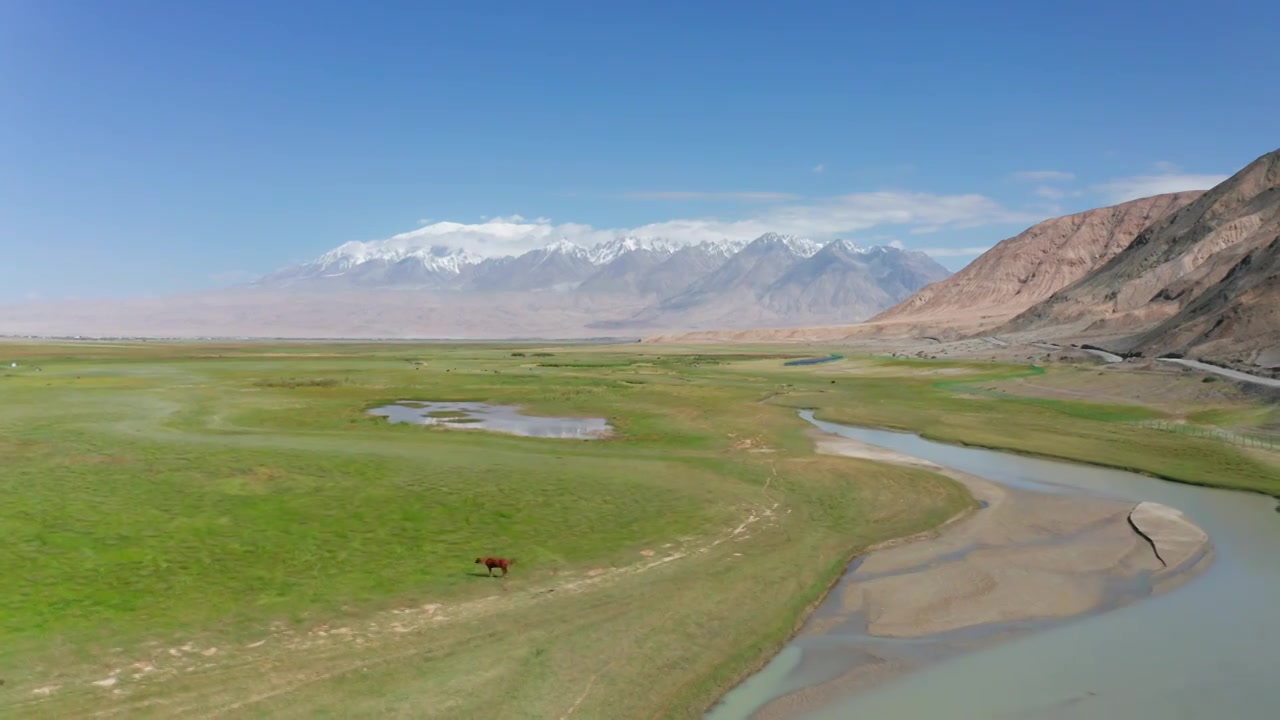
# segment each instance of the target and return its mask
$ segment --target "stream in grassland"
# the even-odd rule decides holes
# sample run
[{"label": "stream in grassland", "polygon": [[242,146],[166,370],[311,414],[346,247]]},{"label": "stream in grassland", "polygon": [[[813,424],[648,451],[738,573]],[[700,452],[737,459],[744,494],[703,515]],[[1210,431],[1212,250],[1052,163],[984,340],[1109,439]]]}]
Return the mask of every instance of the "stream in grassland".
[{"label": "stream in grassland", "polygon": [[[1211,719],[1270,720],[1280,716],[1280,522],[1275,500],[1260,495],[1176,484],[1128,472],[937,443],[912,434],[850,427],[816,420],[807,412],[801,415],[823,431],[873,444],[1011,486],[1050,492],[1077,492],[1136,501],[1155,501],[1178,509],[1210,535],[1218,557],[1205,573],[1181,588],[1109,612],[1083,617],[982,649],[950,657],[862,692],[841,695],[792,717],[816,720],[852,718],[1046,719],[1125,718],[1129,720]],[[801,687],[829,679],[813,669],[822,659],[812,640],[788,644],[767,666],[730,693],[708,715],[708,720],[749,718],[769,702]]]}]

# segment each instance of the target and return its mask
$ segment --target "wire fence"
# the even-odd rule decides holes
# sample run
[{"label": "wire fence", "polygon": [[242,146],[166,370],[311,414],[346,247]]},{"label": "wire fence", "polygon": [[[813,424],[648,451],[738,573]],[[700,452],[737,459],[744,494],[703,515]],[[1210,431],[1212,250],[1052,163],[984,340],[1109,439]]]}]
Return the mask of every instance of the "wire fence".
[{"label": "wire fence", "polygon": [[1251,447],[1272,450],[1280,449],[1280,438],[1275,435],[1252,432],[1238,432],[1184,423],[1180,423],[1163,420],[1145,420],[1132,423],[1139,426],[1167,432],[1172,432],[1197,437],[1217,440],[1243,447]]}]

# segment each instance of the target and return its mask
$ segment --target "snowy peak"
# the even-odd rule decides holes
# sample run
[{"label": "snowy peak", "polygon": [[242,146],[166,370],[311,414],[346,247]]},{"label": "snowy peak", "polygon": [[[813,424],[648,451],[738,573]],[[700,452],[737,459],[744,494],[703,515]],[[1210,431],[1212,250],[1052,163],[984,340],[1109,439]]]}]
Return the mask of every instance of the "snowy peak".
[{"label": "snowy peak", "polygon": [[343,272],[368,262],[381,261],[389,264],[411,259],[418,259],[425,269],[456,274],[469,265],[477,264],[482,258],[462,250],[457,250],[442,246],[403,244],[388,244],[380,242],[368,242],[352,241],[322,255],[309,266],[326,273]]},{"label": "snowy peak", "polygon": [[629,252],[645,251],[664,256],[674,254],[682,245],[664,238],[644,238],[633,236],[621,236],[612,240],[593,246],[589,252],[590,260],[597,265],[604,265]]},{"label": "snowy peak", "polygon": [[422,266],[427,269],[454,274],[460,273],[468,266],[478,264],[483,258],[463,250],[455,250],[442,246],[435,246],[408,253],[405,259],[415,259],[421,262]]},{"label": "snowy peak", "polygon": [[[314,261],[280,271],[271,277],[303,277],[338,276],[367,264],[390,265],[416,259],[424,270],[456,276],[485,261],[486,257],[466,250],[431,244],[431,237],[418,233],[407,233],[380,241],[350,241],[321,255]],[[644,237],[625,235],[587,248],[564,237],[523,255],[545,260],[555,256],[583,260],[595,266],[604,266],[631,252],[644,251],[660,257],[668,257],[687,247],[696,247],[708,256],[727,259],[743,249],[749,243],[735,240],[705,241],[692,246],[661,237]],[[808,252],[807,241],[787,240],[794,252]],[[497,259],[512,259],[516,256],[503,256]]]},{"label": "snowy peak", "polygon": [[838,239],[828,243],[821,248],[818,254],[823,254],[839,256],[853,256],[866,255],[878,249],[879,248],[862,248],[858,246],[853,242],[845,239]]},{"label": "snowy peak", "polygon": [[786,235],[770,232],[762,235],[750,243],[746,248],[754,248],[758,250],[764,250],[774,248],[782,248],[796,257],[805,258],[811,257],[821,249],[822,245],[811,240],[801,238],[791,235]]},{"label": "snowy peak", "polygon": [[587,257],[589,253],[586,248],[570,241],[566,237],[547,245],[539,250],[547,255],[556,254],[561,254],[573,257]]},{"label": "snowy peak", "polygon": [[721,257],[726,259],[736,254],[744,249],[749,243],[745,241],[723,239],[718,241],[704,241],[692,247],[696,247],[712,257]]}]

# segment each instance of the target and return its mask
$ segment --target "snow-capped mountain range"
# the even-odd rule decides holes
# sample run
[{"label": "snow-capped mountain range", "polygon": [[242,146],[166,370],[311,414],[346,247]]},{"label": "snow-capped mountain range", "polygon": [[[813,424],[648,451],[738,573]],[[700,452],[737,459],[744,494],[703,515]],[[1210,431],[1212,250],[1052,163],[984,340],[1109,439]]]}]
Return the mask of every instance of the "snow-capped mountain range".
[{"label": "snow-capped mountain range", "polygon": [[[444,276],[460,276],[470,267],[489,261],[514,260],[517,256],[484,257],[461,249],[402,241],[399,237],[381,241],[351,241],[323,254],[311,262],[283,269],[262,279],[260,285],[286,280],[340,277],[369,264],[387,266],[403,263],[419,266],[422,272]],[[522,255],[546,259],[558,256],[584,261],[594,266],[606,265],[624,254],[640,251],[669,256],[688,246],[663,238],[641,238],[633,236],[623,236],[589,247],[583,247],[564,238]],[[707,241],[696,246],[709,255],[729,257],[748,244],[741,240]],[[794,242],[799,255],[802,251],[811,256],[818,246],[806,240],[787,238],[788,242]]]},{"label": "snow-capped mountain range", "polygon": [[408,259],[418,260],[424,267],[443,272],[460,273],[465,266],[477,264],[485,258],[460,250],[455,250],[440,246],[418,247],[389,247],[377,242],[368,243],[353,241],[325,253],[308,265],[321,275],[338,275],[364,263],[375,261],[393,263]]},{"label": "snow-capped mountain range", "polygon": [[856,322],[891,306],[927,285],[951,274],[923,253],[882,246],[860,247],[848,240],[823,242],[768,232],[750,242],[725,240],[686,244],[667,239],[623,236],[586,248],[564,238],[516,256],[486,257],[430,243],[431,238],[399,236],[384,241],[347,243],[308,263],[286,268],[253,283],[258,289],[347,293],[388,289],[421,291],[463,310],[475,298],[530,294],[530,301],[570,303],[577,307],[610,308],[606,317],[595,317],[587,327],[606,329],[687,326],[691,323],[737,326],[743,323]]},{"label": "snow-capped mountain range", "polygon": [[[292,281],[345,278],[358,281],[362,278],[377,284],[414,284],[414,280],[437,280],[433,285],[466,275],[471,269],[484,265],[503,265],[523,258],[536,265],[560,260],[597,267],[606,266],[622,257],[635,253],[643,253],[658,257],[670,257],[685,249],[708,257],[727,260],[751,244],[778,246],[798,258],[808,258],[818,253],[825,244],[793,236],[767,232],[752,243],[728,239],[688,245],[663,238],[620,237],[586,248],[564,238],[517,256],[485,257],[465,250],[423,243],[397,237],[381,241],[351,241],[323,254],[311,262],[282,269],[259,280],[255,285],[276,285]],[[383,271],[392,267],[402,268],[393,278],[384,277]],[[859,252],[870,252],[876,248],[855,248]]]}]

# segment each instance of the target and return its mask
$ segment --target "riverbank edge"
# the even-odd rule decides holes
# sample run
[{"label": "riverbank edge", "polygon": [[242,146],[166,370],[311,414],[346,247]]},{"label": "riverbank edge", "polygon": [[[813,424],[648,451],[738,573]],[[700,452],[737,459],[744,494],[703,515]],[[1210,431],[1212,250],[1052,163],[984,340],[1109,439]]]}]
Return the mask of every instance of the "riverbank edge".
[{"label": "riverbank edge", "polygon": [[[813,614],[828,598],[844,578],[850,567],[854,562],[867,554],[896,546],[935,538],[947,528],[967,519],[982,508],[971,491],[961,483],[934,470],[929,470],[963,489],[970,499],[970,505],[931,528],[907,535],[887,539],[853,550],[843,562],[833,563],[834,573],[814,586],[820,588],[818,594],[802,607],[783,637],[775,642],[770,640],[765,650],[749,663],[740,666],[740,671],[734,673],[731,679],[715,685],[708,695],[714,692],[712,699],[701,706],[691,717],[703,718],[722,702],[726,695],[759,672],[777,657],[782,650],[797,637]],[[808,431],[808,435],[814,439],[814,452],[817,453],[817,437],[827,434],[815,428]]]}]

